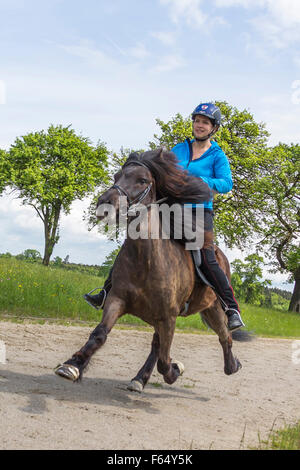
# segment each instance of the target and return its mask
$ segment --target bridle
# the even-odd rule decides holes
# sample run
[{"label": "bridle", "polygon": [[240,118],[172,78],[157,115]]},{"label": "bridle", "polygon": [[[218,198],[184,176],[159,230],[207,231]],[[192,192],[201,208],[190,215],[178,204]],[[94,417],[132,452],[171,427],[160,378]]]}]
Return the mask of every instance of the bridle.
[{"label": "bridle", "polygon": [[[121,215],[125,215],[128,214],[129,209],[133,210],[132,209],[135,204],[136,206],[146,198],[150,191],[152,187],[153,183],[151,182],[150,182],[146,189],[142,191],[132,200],[131,199],[127,191],[123,188],[117,184],[115,184],[110,188],[112,189],[116,189],[121,197],[123,195],[127,198],[128,208],[128,209],[126,213]],[[132,164],[133,164],[145,167],[149,172],[149,169],[144,163],[136,161],[132,162],[129,162],[122,167]],[[152,203],[156,204],[164,201],[168,198],[166,197]],[[146,208],[147,208],[152,204],[147,204]]]}]

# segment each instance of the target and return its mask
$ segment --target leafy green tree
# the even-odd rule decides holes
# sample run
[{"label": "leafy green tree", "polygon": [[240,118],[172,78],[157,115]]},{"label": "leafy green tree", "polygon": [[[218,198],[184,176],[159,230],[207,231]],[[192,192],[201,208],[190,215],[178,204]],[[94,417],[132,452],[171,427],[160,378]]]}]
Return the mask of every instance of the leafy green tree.
[{"label": "leafy green tree", "polygon": [[56,266],[61,266],[63,261],[62,262],[62,258],[58,256],[56,256],[53,261],[53,265]]},{"label": "leafy green tree", "polygon": [[[222,125],[214,138],[224,151],[230,161],[234,183],[233,191],[225,195],[216,195],[214,200],[215,226],[217,236],[222,237],[228,247],[237,246],[244,249],[244,244],[254,238],[255,231],[259,226],[259,221],[256,210],[261,202],[261,195],[256,193],[256,181],[262,177],[261,171],[267,157],[267,139],[269,135],[263,123],[256,123],[251,113],[247,110],[239,110],[225,102],[214,102],[220,108],[222,115]],[[161,131],[160,135],[155,134],[153,141],[149,143],[151,149],[161,145],[170,149],[178,143],[184,141],[187,137],[192,138],[192,126],[191,117],[183,118],[179,113],[167,123],[157,119],[156,121]]]},{"label": "leafy green tree", "polygon": [[106,258],[102,265],[100,267],[99,274],[102,276],[107,277],[111,269],[120,250],[120,247],[118,247],[110,252],[110,253]]},{"label": "leafy green tree", "polygon": [[259,231],[262,237],[257,248],[267,252],[273,272],[280,272],[289,274],[289,281],[294,283],[294,289],[288,310],[300,312],[300,198],[300,145],[291,145],[279,144],[271,149],[265,162],[264,175],[258,183],[257,192],[262,195],[262,202],[259,208],[261,223]]},{"label": "leafy green tree", "polygon": [[268,280],[262,280],[262,270],[261,265],[264,261],[262,257],[255,254],[251,254],[245,258],[245,263],[238,259],[234,260],[231,264],[233,271],[232,280],[231,278],[232,285],[238,297],[247,303],[251,303],[262,304],[264,300],[264,289],[272,283]]},{"label": "leafy green tree", "polygon": [[59,220],[62,213],[69,214],[72,202],[77,199],[81,199],[93,193],[96,187],[106,180],[107,150],[104,144],[99,142],[96,147],[92,146],[88,138],[76,135],[74,130],[69,127],[51,125],[46,132],[43,130],[39,132],[30,133],[17,139],[8,152],[6,162],[9,169],[9,180],[6,184],[16,191],[23,204],[33,207],[44,224],[45,247],[44,251],[43,264],[48,266],[54,247],[59,239]]},{"label": "leafy green tree", "polygon": [[24,259],[32,261],[37,261],[42,259],[41,255],[39,251],[34,249],[27,249],[23,252],[24,258]]},{"label": "leafy green tree", "polygon": [[9,180],[9,167],[7,163],[7,152],[4,150],[0,149],[0,195],[4,190]]},{"label": "leafy green tree", "polygon": [[11,253],[7,252],[5,253],[0,253],[0,258],[12,258],[13,256]]},{"label": "leafy green tree", "polygon": [[288,301],[279,295],[275,293],[271,293],[271,303],[272,307],[276,309],[281,310],[287,311],[289,306],[289,301]]}]

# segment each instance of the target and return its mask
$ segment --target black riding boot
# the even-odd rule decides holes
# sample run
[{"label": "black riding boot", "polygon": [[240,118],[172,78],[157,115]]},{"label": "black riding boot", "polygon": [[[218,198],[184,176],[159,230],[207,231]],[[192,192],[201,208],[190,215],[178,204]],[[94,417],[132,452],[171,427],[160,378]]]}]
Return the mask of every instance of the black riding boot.
[{"label": "black riding boot", "polygon": [[112,268],[109,273],[109,275],[99,293],[94,295],[90,294],[100,288],[97,288],[93,290],[89,293],[83,296],[87,303],[97,310],[103,308],[105,303],[106,298],[112,286],[111,278],[112,276]]},{"label": "black riding boot", "polygon": [[201,268],[208,281],[212,284],[216,292],[221,299],[222,306],[228,318],[228,330],[233,331],[242,327],[245,326],[241,318],[238,304],[234,296],[233,290],[229,283],[227,276],[220,267],[216,259],[214,249],[203,249],[201,250],[202,258]]}]

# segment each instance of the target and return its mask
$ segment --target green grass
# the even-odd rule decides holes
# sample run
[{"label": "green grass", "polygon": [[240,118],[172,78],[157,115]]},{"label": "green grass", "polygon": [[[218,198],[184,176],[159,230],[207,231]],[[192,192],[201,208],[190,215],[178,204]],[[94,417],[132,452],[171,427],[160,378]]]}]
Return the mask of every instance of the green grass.
[{"label": "green grass", "polygon": [[[91,308],[83,299],[83,294],[98,286],[103,285],[104,279],[93,275],[74,270],[71,271],[57,267],[45,267],[40,264],[23,261],[12,258],[0,258],[0,314],[3,319],[7,315],[20,318],[25,317],[51,319],[66,322],[70,321],[99,322],[101,318],[101,312]],[[241,304],[242,315],[247,329],[259,336],[274,337],[300,338],[300,314]],[[193,315],[188,318],[177,318],[177,328],[182,331],[211,332],[203,323],[199,315]],[[119,320],[120,325],[131,324],[137,327],[145,327],[146,325],[142,320],[130,315],[126,315]]]},{"label": "green grass", "polygon": [[16,315],[29,315],[35,317],[44,317],[62,319],[73,319],[90,321],[99,319],[99,312],[93,309],[82,299],[82,295],[95,287],[102,285],[103,279],[90,275],[74,271],[69,271],[54,267],[46,267],[40,264],[12,259],[0,259],[0,311]]},{"label": "green grass", "polygon": [[259,450],[300,450],[300,422],[293,426],[288,426],[282,429],[275,431],[271,431],[266,441],[261,441],[259,446]]}]

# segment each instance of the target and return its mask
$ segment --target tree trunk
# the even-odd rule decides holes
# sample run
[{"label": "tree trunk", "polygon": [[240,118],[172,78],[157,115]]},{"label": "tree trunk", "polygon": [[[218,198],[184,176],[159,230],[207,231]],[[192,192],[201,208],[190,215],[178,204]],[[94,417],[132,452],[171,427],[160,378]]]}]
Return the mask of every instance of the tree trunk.
[{"label": "tree trunk", "polygon": [[300,267],[298,267],[295,274],[295,282],[294,289],[290,303],[289,307],[289,311],[300,313]]},{"label": "tree trunk", "polygon": [[44,223],[45,247],[43,261],[43,265],[47,266],[49,265],[51,256],[55,245],[58,241],[59,237],[57,233],[61,206],[54,207],[51,211],[50,216],[48,207],[45,212]]},{"label": "tree trunk", "polygon": [[49,264],[50,259],[49,252],[49,232],[50,234],[49,225],[49,211],[48,207],[47,207],[44,213],[44,221],[43,219],[44,227],[44,236],[45,242],[44,251],[43,262],[42,260],[43,265],[48,266]]}]

